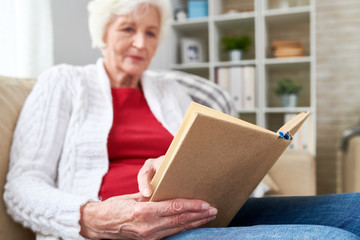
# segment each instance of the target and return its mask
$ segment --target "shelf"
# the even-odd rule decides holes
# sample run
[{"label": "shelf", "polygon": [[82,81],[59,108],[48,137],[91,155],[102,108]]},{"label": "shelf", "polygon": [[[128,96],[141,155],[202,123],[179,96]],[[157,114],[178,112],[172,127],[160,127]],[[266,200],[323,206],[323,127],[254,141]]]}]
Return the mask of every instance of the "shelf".
[{"label": "shelf", "polygon": [[265,68],[271,70],[282,69],[286,68],[288,70],[304,68],[306,69],[310,68],[312,57],[295,57],[291,58],[269,58],[264,60]]},{"label": "shelf", "polygon": [[241,21],[249,19],[254,19],[255,17],[255,13],[253,12],[246,12],[244,13],[231,13],[218,15],[214,17],[213,18],[214,22],[217,23],[227,23],[235,21],[237,21],[241,20]]},{"label": "shelf", "polygon": [[309,62],[313,59],[312,58],[308,56],[306,57],[298,57],[280,58],[269,58],[265,59],[264,63],[269,65],[274,64],[272,65],[279,64],[284,64],[301,63],[311,63]]},{"label": "shelf", "polygon": [[264,109],[265,113],[295,113],[306,112],[310,110],[310,107],[299,107],[293,108],[279,107],[275,107],[273,108],[266,108]]},{"label": "shelf", "polygon": [[272,25],[277,24],[291,24],[302,23],[306,23],[308,24],[310,20],[310,12],[308,7],[298,7],[299,9],[298,11],[297,8],[293,11],[273,10],[269,10],[265,12],[265,16],[267,23]]},{"label": "shelf", "polygon": [[285,9],[274,9],[266,10],[265,9],[264,14],[266,17],[273,16],[290,15],[301,14],[309,14],[311,9],[310,10],[310,6],[300,6],[298,7],[293,7]]},{"label": "shelf", "polygon": [[178,64],[174,64],[170,67],[173,69],[181,70],[194,69],[205,69],[209,68],[209,63],[202,63],[192,62],[194,63]]},{"label": "shelf", "polygon": [[208,18],[203,19],[203,18],[199,19],[179,21],[175,21],[171,24],[172,28],[176,30],[176,31],[187,32],[192,33],[190,32],[197,31],[207,31],[208,25]]},{"label": "shelf", "polygon": [[208,17],[203,17],[205,18],[185,19],[187,20],[174,21],[174,19],[171,23],[172,26],[175,27],[189,26],[194,25],[207,25],[208,21]]},{"label": "shelf", "polygon": [[237,62],[231,61],[215,62],[214,63],[214,67],[226,67],[239,66],[256,65],[256,60],[244,60]]}]

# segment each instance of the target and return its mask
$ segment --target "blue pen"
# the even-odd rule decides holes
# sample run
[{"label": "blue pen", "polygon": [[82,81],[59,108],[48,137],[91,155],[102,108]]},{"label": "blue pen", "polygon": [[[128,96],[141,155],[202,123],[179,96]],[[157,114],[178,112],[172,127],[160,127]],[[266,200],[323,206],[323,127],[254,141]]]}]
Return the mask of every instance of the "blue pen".
[{"label": "blue pen", "polygon": [[284,134],[283,132],[279,132],[279,138],[282,138],[286,140],[291,140],[291,134],[290,136],[289,132],[287,132]]}]

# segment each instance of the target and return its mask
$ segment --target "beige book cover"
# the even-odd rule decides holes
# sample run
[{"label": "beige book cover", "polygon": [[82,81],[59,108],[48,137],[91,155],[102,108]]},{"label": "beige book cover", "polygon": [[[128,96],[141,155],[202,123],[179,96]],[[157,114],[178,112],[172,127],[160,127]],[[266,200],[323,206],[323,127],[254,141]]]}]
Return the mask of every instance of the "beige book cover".
[{"label": "beige book cover", "polygon": [[226,227],[238,211],[290,143],[293,136],[310,113],[301,113],[284,125],[277,133],[209,108],[196,103],[191,103],[182,123],[171,144],[160,166],[151,183],[153,191],[151,201],[159,201],[177,198],[200,199],[207,201],[218,210],[217,218],[206,227]]}]

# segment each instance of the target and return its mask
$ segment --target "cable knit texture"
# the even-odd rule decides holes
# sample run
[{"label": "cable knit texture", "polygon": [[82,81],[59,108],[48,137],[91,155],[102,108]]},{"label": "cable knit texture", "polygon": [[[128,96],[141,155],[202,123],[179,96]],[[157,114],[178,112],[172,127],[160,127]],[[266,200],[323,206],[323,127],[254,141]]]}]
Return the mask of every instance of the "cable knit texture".
[{"label": "cable knit texture", "polygon": [[[109,80],[104,69],[101,58],[96,64],[80,67],[61,65],[54,67],[40,76],[33,90],[28,97],[21,112],[14,135],[10,159],[10,167],[5,188],[4,199],[7,205],[9,214],[17,221],[30,228],[37,233],[37,239],[83,239],[79,233],[80,206],[91,200],[96,201],[102,179],[108,168],[108,159],[106,146],[108,134],[112,124],[112,110]],[[142,83],[145,97],[153,113],[169,132],[174,135],[191,100],[185,91],[179,91],[182,87],[176,82],[145,72],[142,79]]]}]

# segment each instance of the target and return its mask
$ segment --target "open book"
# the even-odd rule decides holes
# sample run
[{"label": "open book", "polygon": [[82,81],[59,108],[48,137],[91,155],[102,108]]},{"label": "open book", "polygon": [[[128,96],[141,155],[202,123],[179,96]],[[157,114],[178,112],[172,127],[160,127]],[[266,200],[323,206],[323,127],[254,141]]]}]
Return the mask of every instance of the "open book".
[{"label": "open book", "polygon": [[151,201],[159,201],[177,198],[198,199],[205,200],[218,209],[218,214],[216,219],[208,224],[207,227],[226,227],[235,215],[280,156],[291,142],[292,137],[306,119],[310,113],[301,113],[288,122],[276,133],[255,125],[196,103],[191,103],[182,123],[169,148],[160,167],[151,182],[153,193]]}]

